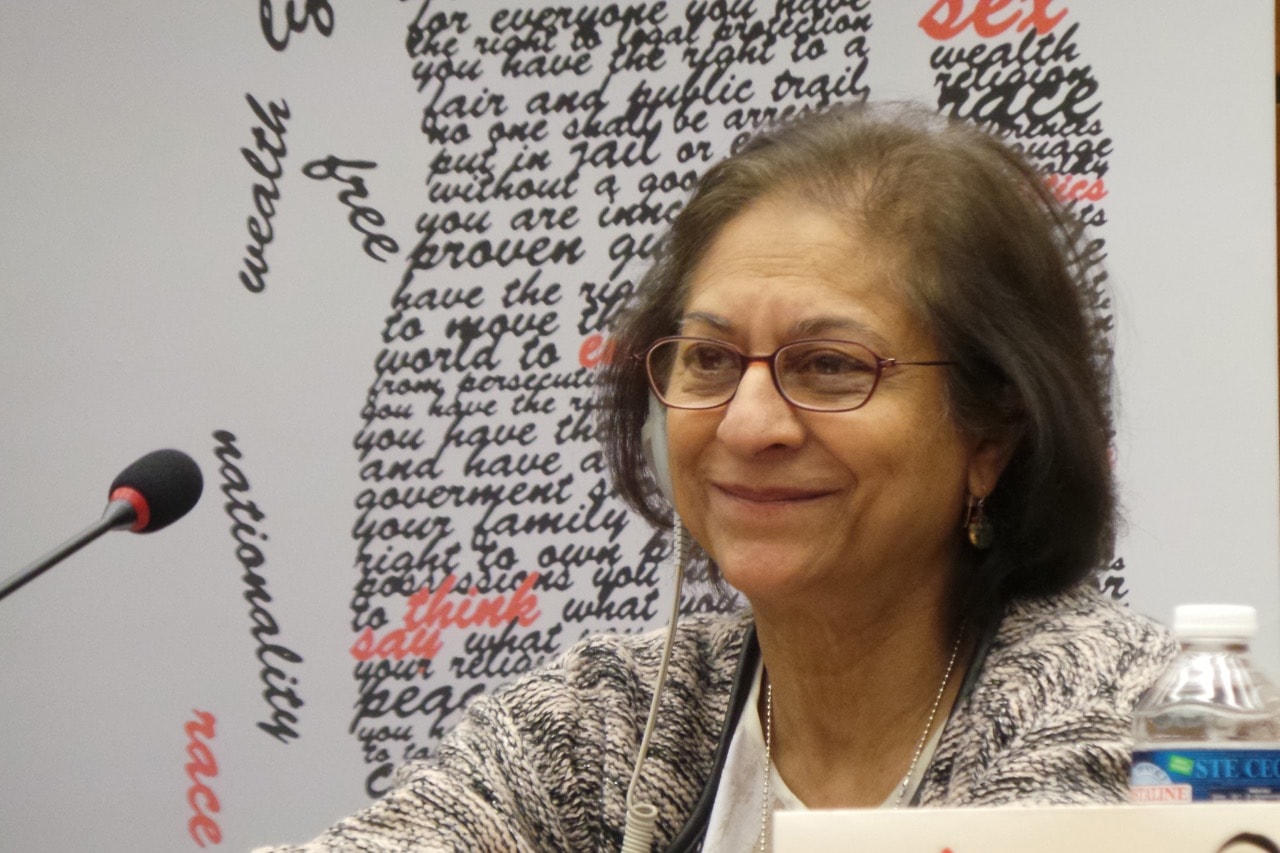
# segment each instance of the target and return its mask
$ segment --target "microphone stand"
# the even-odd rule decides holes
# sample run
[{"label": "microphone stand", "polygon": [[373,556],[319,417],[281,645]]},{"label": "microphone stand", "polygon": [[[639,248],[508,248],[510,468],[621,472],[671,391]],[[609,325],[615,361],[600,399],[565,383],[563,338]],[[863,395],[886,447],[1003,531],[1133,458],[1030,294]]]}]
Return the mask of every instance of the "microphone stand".
[{"label": "microphone stand", "polygon": [[0,583],[0,601],[64,559],[110,530],[132,524],[138,515],[134,507],[128,500],[114,500],[109,502],[101,518],[97,521],[59,546]]}]

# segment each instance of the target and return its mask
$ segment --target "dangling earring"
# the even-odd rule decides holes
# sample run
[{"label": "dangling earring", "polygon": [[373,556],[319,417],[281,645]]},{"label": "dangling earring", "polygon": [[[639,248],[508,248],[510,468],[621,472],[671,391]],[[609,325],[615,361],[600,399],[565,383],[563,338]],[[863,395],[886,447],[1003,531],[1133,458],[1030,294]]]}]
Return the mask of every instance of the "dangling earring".
[{"label": "dangling earring", "polygon": [[985,498],[980,498],[969,495],[966,516],[963,525],[970,543],[976,550],[987,550],[991,545],[994,538],[994,528],[984,509]]}]

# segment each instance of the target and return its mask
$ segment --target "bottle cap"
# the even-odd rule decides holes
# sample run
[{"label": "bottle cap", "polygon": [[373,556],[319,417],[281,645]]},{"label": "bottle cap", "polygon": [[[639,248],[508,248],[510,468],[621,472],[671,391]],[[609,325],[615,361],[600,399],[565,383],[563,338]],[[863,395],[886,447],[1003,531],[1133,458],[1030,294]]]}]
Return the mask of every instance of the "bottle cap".
[{"label": "bottle cap", "polygon": [[1254,607],[1246,605],[1216,604],[1189,604],[1176,606],[1174,616],[1173,633],[1176,640],[1202,639],[1233,640],[1246,641],[1252,639],[1257,631],[1257,615]]}]

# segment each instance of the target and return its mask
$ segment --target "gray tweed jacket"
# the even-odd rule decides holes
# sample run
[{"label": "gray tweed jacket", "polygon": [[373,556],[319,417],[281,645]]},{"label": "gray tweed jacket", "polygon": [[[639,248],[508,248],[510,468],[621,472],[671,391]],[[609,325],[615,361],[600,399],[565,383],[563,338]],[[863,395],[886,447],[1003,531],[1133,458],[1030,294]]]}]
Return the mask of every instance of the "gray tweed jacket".
[{"label": "gray tweed jacket", "polygon": [[[431,759],[401,767],[393,790],[367,809],[344,819],[308,845],[273,848],[277,853],[335,850],[396,851],[611,851],[620,849],[626,794],[661,652],[661,634],[603,635],[582,640],[558,660],[474,702]],[[916,797],[916,805],[1086,804],[1124,801],[1126,795],[1132,707],[1174,653],[1167,633],[1156,624],[1081,587],[1054,597],[1014,601],[986,646],[954,708]],[[749,614],[683,619],[677,634],[658,725],[640,787],[640,797],[659,807],[655,849],[697,849],[718,776],[723,745],[736,722],[756,655]]]}]

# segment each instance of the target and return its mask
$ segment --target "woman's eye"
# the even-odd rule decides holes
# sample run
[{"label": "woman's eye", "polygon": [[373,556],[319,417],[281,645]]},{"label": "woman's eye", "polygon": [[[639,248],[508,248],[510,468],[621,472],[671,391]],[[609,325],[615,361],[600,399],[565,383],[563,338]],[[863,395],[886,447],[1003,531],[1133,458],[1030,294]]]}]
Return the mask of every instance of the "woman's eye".
[{"label": "woman's eye", "polygon": [[690,347],[685,360],[690,369],[705,372],[717,372],[732,369],[736,361],[730,352],[721,347],[709,345],[697,345]]},{"label": "woman's eye", "polygon": [[791,363],[791,369],[798,373],[817,375],[834,376],[870,373],[874,373],[874,366],[866,360],[855,355],[837,350],[826,349],[806,352]]}]

